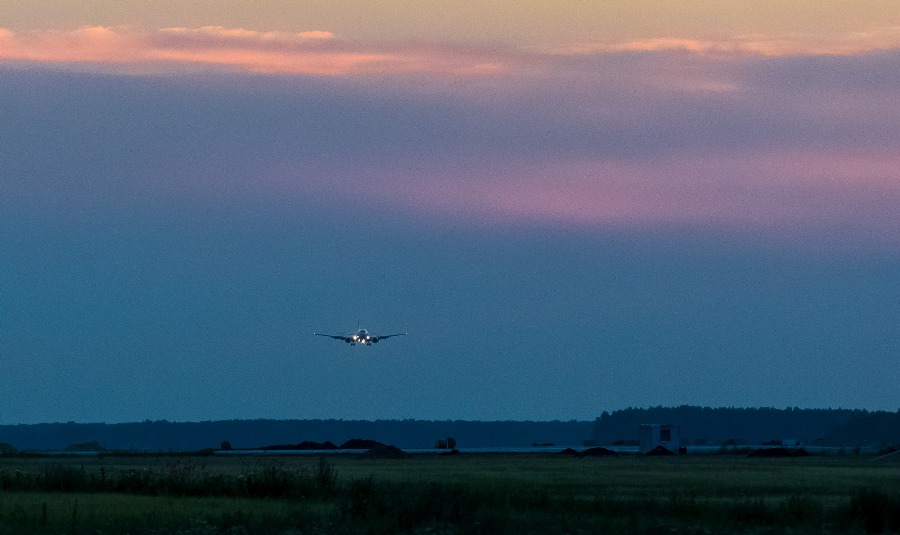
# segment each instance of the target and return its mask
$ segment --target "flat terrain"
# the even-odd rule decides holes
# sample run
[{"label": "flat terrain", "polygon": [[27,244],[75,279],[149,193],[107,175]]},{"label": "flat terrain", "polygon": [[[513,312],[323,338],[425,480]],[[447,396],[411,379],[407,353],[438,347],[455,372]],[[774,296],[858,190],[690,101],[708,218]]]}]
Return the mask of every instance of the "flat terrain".
[{"label": "flat terrain", "polygon": [[758,459],[735,455],[692,455],[657,459],[632,455],[603,458],[580,458],[543,454],[467,454],[452,456],[423,455],[405,459],[366,459],[345,454],[323,457],[291,456],[268,458],[231,456],[0,458],[0,533],[436,533],[681,533],[841,533],[900,532],[900,462],[880,460],[872,456],[821,456],[781,459]]}]

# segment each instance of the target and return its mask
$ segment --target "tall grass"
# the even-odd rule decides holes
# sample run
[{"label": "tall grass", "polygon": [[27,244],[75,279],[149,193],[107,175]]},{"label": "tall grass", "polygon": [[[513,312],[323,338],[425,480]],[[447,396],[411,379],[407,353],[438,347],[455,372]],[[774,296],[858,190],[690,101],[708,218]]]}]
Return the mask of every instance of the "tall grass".
[{"label": "tall grass", "polygon": [[32,471],[0,469],[0,491],[54,492],[75,493],[119,493],[158,496],[212,496],[266,498],[290,498],[328,495],[335,489],[336,473],[333,465],[323,460],[311,470],[274,461],[244,467],[240,473],[234,474],[214,471],[192,461],[179,459],[138,468],[119,469],[102,467],[90,472],[83,466],[49,462]]},{"label": "tall grass", "polygon": [[0,534],[13,533],[369,533],[374,535],[393,533],[744,533],[748,534],[805,533],[900,533],[900,466],[845,459],[741,460],[730,456],[699,459],[564,459],[553,456],[510,456],[435,457],[374,461],[343,457],[311,459],[282,458],[251,463],[246,460],[166,459],[142,465],[129,460],[106,459],[81,463],[71,460],[0,464]]}]

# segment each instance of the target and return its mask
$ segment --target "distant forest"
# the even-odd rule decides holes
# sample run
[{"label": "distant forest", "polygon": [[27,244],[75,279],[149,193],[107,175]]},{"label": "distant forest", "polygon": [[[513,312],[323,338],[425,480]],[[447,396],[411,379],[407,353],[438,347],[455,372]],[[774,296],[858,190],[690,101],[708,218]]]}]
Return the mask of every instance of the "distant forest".
[{"label": "distant forest", "polygon": [[604,413],[595,421],[592,437],[599,445],[636,439],[636,431],[642,423],[679,424],[682,438],[690,444],[720,445],[729,440],[739,444],[760,444],[770,441],[792,439],[807,444],[848,446],[870,444],[900,444],[900,411],[895,412],[837,409],[714,408],[694,406],[631,408]]},{"label": "distant forest", "polygon": [[148,421],[136,423],[104,424],[57,423],[21,425],[0,425],[0,443],[6,443],[18,450],[61,450],[72,444],[97,442],[106,449],[146,451],[189,451],[219,447],[226,441],[235,449],[255,448],[272,445],[295,444],[306,441],[342,443],[353,438],[370,439],[404,448],[432,448],[438,440],[453,437],[460,448],[529,446],[536,443],[552,443],[560,445],[580,445],[591,436],[592,422],[575,420],[566,422],[502,421],[485,422],[477,421],[380,420],[374,421],[332,420],[269,420],[260,419],[193,422]]},{"label": "distant forest", "polygon": [[636,442],[640,425],[647,423],[675,424],[681,426],[681,436],[687,445],[719,445],[730,440],[737,444],[760,444],[775,440],[793,439],[805,444],[845,446],[900,444],[900,412],[835,409],[713,408],[693,406],[632,408],[604,413],[594,421],[458,421],[396,420],[361,421],[347,420],[236,420],[196,422],[146,421],[137,423],[103,424],[60,423],[20,425],[0,425],[0,445],[7,444],[18,450],[62,450],[71,445],[95,442],[109,450],[164,451],[192,451],[219,447],[227,441],[235,450],[298,443],[306,441],[341,443],[354,438],[370,439],[404,448],[430,448],[439,440],[453,437],[460,448],[519,447],[541,444],[576,447],[588,441],[604,445]]}]

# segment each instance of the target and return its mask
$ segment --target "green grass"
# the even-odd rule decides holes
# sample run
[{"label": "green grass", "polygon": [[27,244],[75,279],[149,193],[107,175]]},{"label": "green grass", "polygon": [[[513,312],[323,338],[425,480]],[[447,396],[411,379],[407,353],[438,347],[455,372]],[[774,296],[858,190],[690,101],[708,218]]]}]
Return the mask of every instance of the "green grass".
[{"label": "green grass", "polygon": [[259,458],[226,456],[187,458],[0,458],[0,533],[437,533],[877,533],[900,532],[900,463],[876,463],[872,457],[818,457],[783,459],[750,459],[736,456],[702,455],[668,458],[624,457],[581,459],[551,455],[483,454],[446,457],[422,456],[401,460],[368,460],[353,456]]}]

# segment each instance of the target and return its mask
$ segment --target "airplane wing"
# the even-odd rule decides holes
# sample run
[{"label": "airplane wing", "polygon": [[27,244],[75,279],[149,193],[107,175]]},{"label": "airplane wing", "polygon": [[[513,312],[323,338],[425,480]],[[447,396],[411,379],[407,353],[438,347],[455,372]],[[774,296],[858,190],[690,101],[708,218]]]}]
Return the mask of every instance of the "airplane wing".
[{"label": "airplane wing", "polygon": [[395,333],[397,334],[379,335],[375,336],[380,340],[396,336],[401,336],[409,334],[407,333]]},{"label": "airplane wing", "polygon": [[347,341],[351,339],[349,336],[345,335],[334,335],[319,333],[314,333],[314,335],[329,337],[335,339],[341,340],[346,342]]}]

